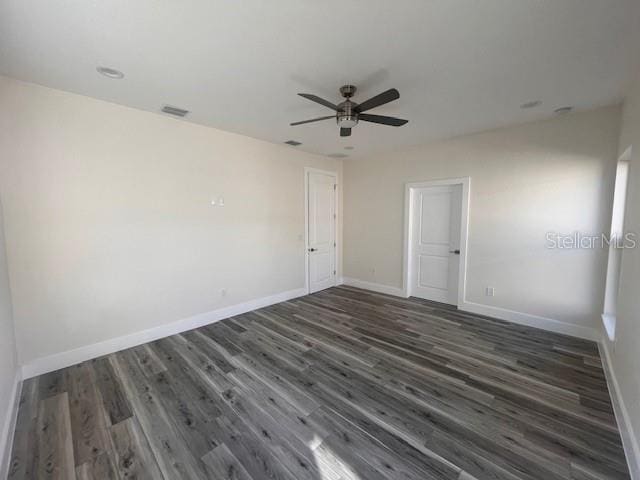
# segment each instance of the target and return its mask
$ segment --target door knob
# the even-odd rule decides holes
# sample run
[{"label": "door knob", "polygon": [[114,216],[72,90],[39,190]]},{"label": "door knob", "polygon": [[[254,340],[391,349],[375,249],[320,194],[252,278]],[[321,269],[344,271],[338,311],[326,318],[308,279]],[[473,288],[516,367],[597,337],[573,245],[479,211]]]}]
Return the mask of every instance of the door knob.
[{"label": "door knob", "polygon": [[458,249],[454,250],[450,250],[449,253],[452,253],[458,255],[460,254],[460,250]]},{"label": "door knob", "polygon": [[308,250],[309,252],[313,252],[317,250],[318,249],[313,248],[309,248]]}]

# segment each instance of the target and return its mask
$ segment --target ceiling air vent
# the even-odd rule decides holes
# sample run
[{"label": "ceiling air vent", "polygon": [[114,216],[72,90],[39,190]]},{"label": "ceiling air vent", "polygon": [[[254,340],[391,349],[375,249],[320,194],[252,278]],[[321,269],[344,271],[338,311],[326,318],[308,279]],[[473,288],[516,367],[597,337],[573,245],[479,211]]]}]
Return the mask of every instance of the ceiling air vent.
[{"label": "ceiling air vent", "polygon": [[182,109],[177,107],[166,105],[162,107],[161,112],[169,114],[175,116],[181,117],[185,117],[189,112],[188,110]]},{"label": "ceiling air vent", "polygon": [[283,143],[292,146],[298,146],[302,144],[303,143],[293,140],[289,140]]},{"label": "ceiling air vent", "polygon": [[333,153],[326,155],[329,157],[339,159],[343,158],[347,158],[348,156],[348,155],[341,153]]}]

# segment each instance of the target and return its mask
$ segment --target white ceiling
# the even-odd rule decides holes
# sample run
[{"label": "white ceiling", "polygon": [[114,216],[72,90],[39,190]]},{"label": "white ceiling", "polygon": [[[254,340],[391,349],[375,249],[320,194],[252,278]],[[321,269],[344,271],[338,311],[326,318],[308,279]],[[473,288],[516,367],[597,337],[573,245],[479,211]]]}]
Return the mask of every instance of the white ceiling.
[{"label": "white ceiling", "polygon": [[[192,110],[187,120],[277,143],[294,138],[304,143],[299,149],[321,154],[342,153],[361,155],[549,116],[555,108],[570,105],[582,110],[619,101],[639,64],[640,1],[631,0],[128,0],[0,0],[0,72],[11,77],[155,112],[165,103]],[[407,126],[396,128],[361,122],[349,138],[340,138],[334,120],[290,128],[289,122],[332,114],[328,109],[297,96],[297,92],[313,93],[335,102],[339,101],[338,87],[349,82],[360,88],[354,100],[358,102],[394,86],[401,92],[400,100],[370,112],[408,118]],[[125,80],[110,80],[95,72],[98,65],[113,67],[126,73]],[[531,110],[519,110],[520,103],[540,99],[544,104]]]}]

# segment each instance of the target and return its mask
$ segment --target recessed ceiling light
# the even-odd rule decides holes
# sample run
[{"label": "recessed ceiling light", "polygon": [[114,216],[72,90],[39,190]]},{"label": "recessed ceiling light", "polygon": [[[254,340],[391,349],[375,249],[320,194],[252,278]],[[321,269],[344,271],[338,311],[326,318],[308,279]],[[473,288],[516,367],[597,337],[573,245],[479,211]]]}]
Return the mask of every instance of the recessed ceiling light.
[{"label": "recessed ceiling light", "polygon": [[572,106],[564,106],[566,107],[561,107],[554,110],[554,113],[559,114],[565,114],[570,112],[574,109],[573,108]]},{"label": "recessed ceiling light", "polygon": [[539,100],[534,100],[536,101],[531,101],[524,103],[521,105],[520,106],[521,109],[527,109],[536,107],[541,105],[543,103]]},{"label": "recessed ceiling light", "polygon": [[98,66],[96,70],[101,74],[109,78],[114,79],[120,79],[124,78],[124,74],[122,72],[112,68],[102,66]]},{"label": "recessed ceiling light", "polygon": [[352,150],[355,148],[352,146],[345,146],[344,149],[347,150]]}]

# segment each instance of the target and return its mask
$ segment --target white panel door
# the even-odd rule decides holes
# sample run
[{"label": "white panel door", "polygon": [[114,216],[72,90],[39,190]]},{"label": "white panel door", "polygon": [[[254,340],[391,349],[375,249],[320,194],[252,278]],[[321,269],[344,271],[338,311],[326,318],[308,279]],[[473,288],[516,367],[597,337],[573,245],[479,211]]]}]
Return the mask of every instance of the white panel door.
[{"label": "white panel door", "polygon": [[336,177],[322,173],[308,172],[308,228],[307,237],[308,281],[310,293],[316,292],[335,285],[336,273],[336,238],[335,191]]},{"label": "white panel door", "polygon": [[460,185],[417,188],[412,191],[411,204],[412,226],[410,280],[410,294],[421,298],[456,305],[457,301],[459,268],[461,208],[462,204],[462,190]]}]

